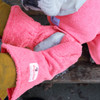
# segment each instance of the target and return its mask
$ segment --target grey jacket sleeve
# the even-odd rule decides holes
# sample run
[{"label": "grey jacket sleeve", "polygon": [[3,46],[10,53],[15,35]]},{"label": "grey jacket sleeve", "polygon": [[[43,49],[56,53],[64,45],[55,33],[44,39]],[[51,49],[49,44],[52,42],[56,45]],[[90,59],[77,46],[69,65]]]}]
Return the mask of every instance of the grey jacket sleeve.
[{"label": "grey jacket sleeve", "polygon": [[60,16],[67,15],[71,14],[79,10],[79,8],[88,0],[66,0],[66,1],[62,6],[60,11],[58,15]]}]

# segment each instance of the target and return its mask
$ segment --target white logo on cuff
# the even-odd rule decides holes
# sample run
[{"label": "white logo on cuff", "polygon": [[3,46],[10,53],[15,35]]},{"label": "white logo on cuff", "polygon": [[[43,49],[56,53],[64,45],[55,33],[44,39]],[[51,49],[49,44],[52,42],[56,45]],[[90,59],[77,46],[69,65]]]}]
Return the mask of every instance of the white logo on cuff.
[{"label": "white logo on cuff", "polygon": [[30,74],[29,81],[27,82],[31,82],[36,80],[38,75],[39,69],[39,67],[37,63],[30,63],[29,68],[30,66]]}]

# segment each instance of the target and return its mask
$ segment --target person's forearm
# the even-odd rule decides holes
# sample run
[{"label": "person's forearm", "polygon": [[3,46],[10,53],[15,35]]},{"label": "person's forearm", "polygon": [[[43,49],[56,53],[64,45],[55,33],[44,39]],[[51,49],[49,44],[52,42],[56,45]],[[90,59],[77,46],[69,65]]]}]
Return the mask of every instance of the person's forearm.
[{"label": "person's forearm", "polygon": [[11,6],[5,3],[1,1],[3,0],[0,0],[0,36],[4,35],[3,34],[4,29],[6,25],[6,23],[8,19],[11,7],[9,7]]},{"label": "person's forearm", "polygon": [[0,53],[0,90],[7,90],[5,89],[15,87],[16,83],[16,68],[14,63],[12,59],[9,55],[9,54],[4,53]]}]

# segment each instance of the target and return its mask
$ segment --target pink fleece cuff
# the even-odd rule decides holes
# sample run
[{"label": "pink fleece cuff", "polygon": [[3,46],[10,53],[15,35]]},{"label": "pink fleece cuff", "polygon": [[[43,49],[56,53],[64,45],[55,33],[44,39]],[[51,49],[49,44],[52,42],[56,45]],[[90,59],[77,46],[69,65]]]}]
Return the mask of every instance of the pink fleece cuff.
[{"label": "pink fleece cuff", "polygon": [[30,17],[23,12],[19,6],[13,6],[12,5],[11,10],[6,26],[3,34],[2,42],[8,44],[10,44],[16,46],[23,47],[27,47],[31,49],[33,49],[34,46],[56,32],[57,32],[58,29],[55,28],[55,26],[44,26],[40,24],[41,23],[35,21]]},{"label": "pink fleece cuff", "polygon": [[46,79],[47,76],[49,80],[50,78],[51,80],[51,78],[48,73],[47,64],[44,59],[46,58],[44,56],[43,58],[42,52],[37,52],[39,53],[35,52],[31,51],[31,50],[19,47],[17,47],[9,45],[3,44],[2,47],[2,52],[8,52],[11,56],[15,63],[16,67],[17,76],[16,87],[14,88],[8,89],[8,92],[9,100],[15,100],[19,97],[26,91],[36,85],[40,83]]},{"label": "pink fleece cuff", "polygon": [[56,75],[61,72],[65,70],[70,66],[76,62],[81,55],[82,48],[80,44],[78,42],[71,38],[66,35],[63,39],[61,43],[58,45],[48,49],[44,51],[36,52],[30,50],[25,48],[12,46],[13,45],[5,44],[3,42],[2,47],[2,52],[8,52],[11,56],[12,58],[15,63],[17,75],[17,79],[16,86],[15,88],[8,89],[8,92],[9,100],[15,100],[19,97],[25,92],[29,89],[38,84],[46,80],[50,80]]}]

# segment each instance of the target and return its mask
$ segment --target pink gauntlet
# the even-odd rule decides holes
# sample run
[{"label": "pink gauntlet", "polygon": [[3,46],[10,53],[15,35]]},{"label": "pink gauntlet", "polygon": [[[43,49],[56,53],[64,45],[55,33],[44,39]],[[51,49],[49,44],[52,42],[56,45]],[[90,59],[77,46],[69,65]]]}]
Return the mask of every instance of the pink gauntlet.
[{"label": "pink gauntlet", "polygon": [[68,39],[63,39],[63,41],[58,45],[44,51],[36,52],[30,50],[25,48],[18,47],[12,46],[8,44],[3,44],[2,47],[2,52],[8,52],[14,61],[16,66],[17,76],[16,87],[14,88],[8,89],[9,99],[10,100],[15,100],[25,92],[29,89],[36,85],[37,85],[42,82],[46,80],[50,80],[56,75],[65,70],[70,66],[76,62],[81,55],[81,45],[74,40],[72,41],[66,40]]},{"label": "pink gauntlet", "polygon": [[51,35],[57,31],[57,29],[55,29],[55,26],[44,26],[39,23],[35,21],[30,17],[23,12],[20,8],[19,6],[12,6],[8,21],[5,28],[3,35],[3,37],[2,42],[8,44],[10,44],[16,46],[23,47],[27,47],[33,50],[33,47],[37,44]]},{"label": "pink gauntlet", "polygon": [[[5,52],[9,53],[15,63],[16,67],[17,76],[16,87],[14,88],[8,89],[8,92],[9,100],[15,100],[25,92],[34,86],[46,80],[50,80],[56,75],[61,72],[65,70],[70,66],[76,62],[81,55],[82,49],[81,44],[76,41],[75,39],[65,32],[65,35],[62,40],[60,44],[48,49],[43,51],[37,52],[32,51],[34,46],[38,43],[40,42],[51,35],[52,34],[59,31],[63,31],[55,26],[43,26],[36,22],[31,18],[29,17],[24,13],[21,10],[18,6],[13,6],[4,32],[2,48],[2,52],[5,53]],[[22,47],[28,47],[32,49],[27,49]]]}]

